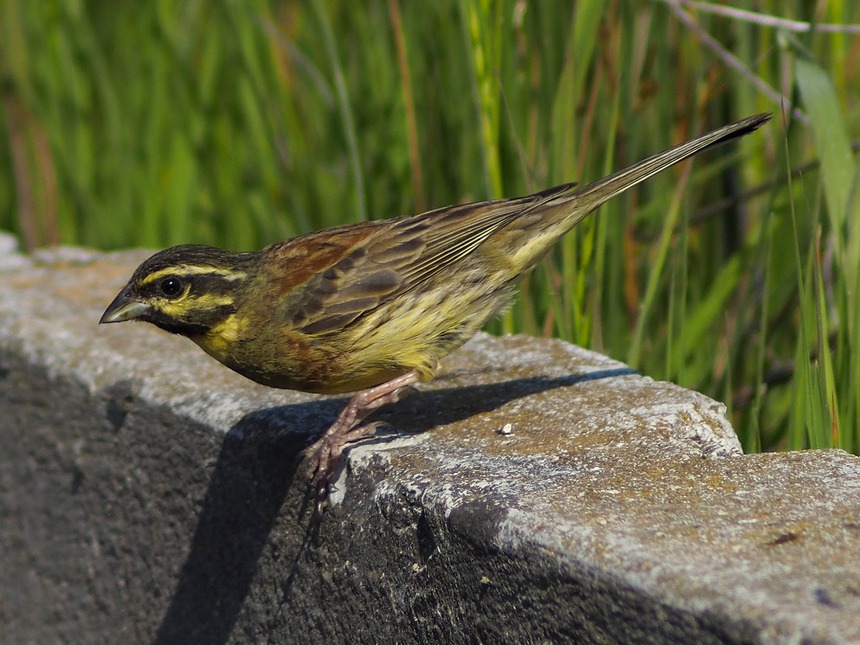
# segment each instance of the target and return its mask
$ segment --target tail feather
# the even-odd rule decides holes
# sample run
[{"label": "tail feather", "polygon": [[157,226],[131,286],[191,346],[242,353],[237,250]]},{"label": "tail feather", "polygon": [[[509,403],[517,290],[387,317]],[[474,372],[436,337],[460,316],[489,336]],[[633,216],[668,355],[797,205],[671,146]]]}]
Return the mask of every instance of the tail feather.
[{"label": "tail feather", "polygon": [[574,205],[571,213],[575,217],[566,223],[566,230],[570,229],[605,202],[632,187],[674,165],[701,152],[752,132],[769,120],[772,115],[768,113],[762,113],[733,123],[654,155],[572,192],[563,198]]},{"label": "tail feather", "polygon": [[507,256],[507,268],[513,275],[529,270],[565,234],[605,202],[637,184],[688,158],[705,150],[754,131],[772,117],[766,113],[749,117],[656,154],[604,178],[579,188],[571,184],[551,188],[526,199],[531,202],[527,208],[517,211],[500,233],[494,236],[486,251]]}]

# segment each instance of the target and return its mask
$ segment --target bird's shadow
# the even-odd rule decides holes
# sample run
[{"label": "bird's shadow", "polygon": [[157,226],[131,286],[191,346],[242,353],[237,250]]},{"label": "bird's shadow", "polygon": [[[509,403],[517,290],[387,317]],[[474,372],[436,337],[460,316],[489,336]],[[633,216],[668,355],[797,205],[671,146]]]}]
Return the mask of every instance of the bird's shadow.
[{"label": "bird's shadow", "polygon": [[[310,487],[297,469],[300,452],[312,437],[323,431],[345,404],[346,399],[330,399],[265,409],[246,415],[227,432],[211,475],[190,547],[166,612],[157,630],[156,644],[199,642],[227,643],[255,577],[261,574],[260,560],[276,524],[281,527],[277,533],[281,542],[276,568],[285,597],[289,597],[302,555],[313,542],[321,519],[310,502]],[[434,389],[409,398],[408,419],[404,411],[384,415],[395,426],[415,433],[493,410],[514,399],[588,381],[635,374],[630,368],[614,368],[558,378],[530,377],[495,383]]]}]

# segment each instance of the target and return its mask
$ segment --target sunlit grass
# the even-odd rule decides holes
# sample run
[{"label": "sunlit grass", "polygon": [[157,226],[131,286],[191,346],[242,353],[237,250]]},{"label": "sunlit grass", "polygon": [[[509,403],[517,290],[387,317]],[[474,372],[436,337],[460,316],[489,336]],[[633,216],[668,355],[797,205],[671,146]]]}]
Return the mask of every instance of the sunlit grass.
[{"label": "sunlit grass", "polygon": [[[655,378],[672,380],[724,401],[747,450],[835,446],[860,451],[860,303],[860,240],[855,229],[860,206],[855,138],[860,128],[860,34],[848,27],[860,21],[860,8],[851,3],[820,3],[812,15],[808,3],[756,2],[746,16],[720,6],[675,2],[448,0],[429,3],[375,0],[361,4],[318,0],[283,2],[209,0],[181,3],[96,3],[8,0],[0,6],[0,69],[4,78],[0,226],[18,233],[28,248],[59,242],[113,248],[199,242],[245,250],[315,228],[486,198],[519,195],[571,180],[587,182],[709,129],[757,112],[772,111],[777,117],[761,131],[655,178],[606,206],[569,236],[523,285],[521,299],[492,330],[558,336],[617,357]],[[813,33],[778,18],[834,28]]]}]

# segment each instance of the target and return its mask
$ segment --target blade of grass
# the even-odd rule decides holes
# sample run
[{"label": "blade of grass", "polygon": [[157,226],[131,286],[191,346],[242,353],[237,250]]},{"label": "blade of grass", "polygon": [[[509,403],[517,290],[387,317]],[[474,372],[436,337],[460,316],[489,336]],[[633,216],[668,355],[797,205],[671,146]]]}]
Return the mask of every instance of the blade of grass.
[{"label": "blade of grass", "polygon": [[816,244],[814,257],[813,276],[815,283],[815,305],[817,337],[817,379],[821,393],[819,404],[822,411],[821,426],[810,429],[810,443],[812,448],[822,448],[842,445],[840,426],[838,395],[836,391],[832,360],[829,345],[829,328],[825,288],[822,273],[822,263],[820,253],[820,244]]},{"label": "blade of grass", "polygon": [[366,199],[364,175],[360,158],[357,134],[348,89],[327,10],[323,0],[314,0],[312,4],[320,26],[334,82],[340,115],[349,153],[350,165],[355,191],[355,210],[358,221],[363,221],[369,218]]},{"label": "blade of grass", "polygon": [[643,339],[650,321],[651,311],[656,307],[659,286],[666,263],[671,244],[671,240],[679,217],[685,187],[688,181],[692,168],[691,164],[686,164],[683,170],[665,217],[653,261],[651,262],[644,296],[640,305],[639,314],[628,351],[627,362],[634,367],[640,364]]},{"label": "blade of grass", "polygon": [[[855,199],[859,172],[851,150],[851,144],[834,85],[823,69],[796,46],[795,50],[795,66],[800,94],[811,120],[813,133],[821,164],[821,179],[829,224],[828,233],[833,241],[835,270],[828,272],[826,287],[817,261],[815,268],[820,290],[818,308],[820,366],[824,380],[826,412],[830,417],[828,425],[835,433],[835,445],[853,447],[855,438],[838,432],[840,427],[856,427],[857,384],[860,380],[856,349],[860,344],[860,326],[853,282],[849,276],[857,276],[860,269],[860,240],[855,223],[849,219]],[[840,324],[836,329],[837,339],[835,361],[830,360],[828,318],[824,302],[825,293],[832,293]],[[844,398],[841,409],[835,387],[834,370],[852,393]],[[855,436],[860,436],[860,431],[855,431]]]},{"label": "blade of grass", "polygon": [[860,241],[852,244],[853,255],[848,254],[845,226],[848,213],[849,198],[855,181],[856,165],[851,150],[851,146],[834,87],[826,73],[821,67],[798,52],[795,58],[795,66],[801,97],[809,115],[821,163],[821,173],[831,226],[831,233],[835,236],[837,259],[852,275],[856,275],[857,263],[856,249],[860,248]]}]

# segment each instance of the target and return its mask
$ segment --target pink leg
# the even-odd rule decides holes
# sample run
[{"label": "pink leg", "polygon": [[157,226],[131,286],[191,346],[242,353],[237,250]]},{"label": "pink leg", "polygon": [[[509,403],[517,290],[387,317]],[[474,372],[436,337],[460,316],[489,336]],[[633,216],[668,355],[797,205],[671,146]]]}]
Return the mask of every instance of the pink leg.
[{"label": "pink leg", "polygon": [[411,372],[360,393],[352,398],[336,420],[323,435],[304,451],[308,460],[307,467],[308,475],[316,482],[318,502],[322,504],[327,496],[332,477],[341,462],[344,448],[348,444],[373,435],[382,424],[378,422],[359,425],[367,416],[380,407],[399,401],[412,386],[420,380],[416,372]]}]

